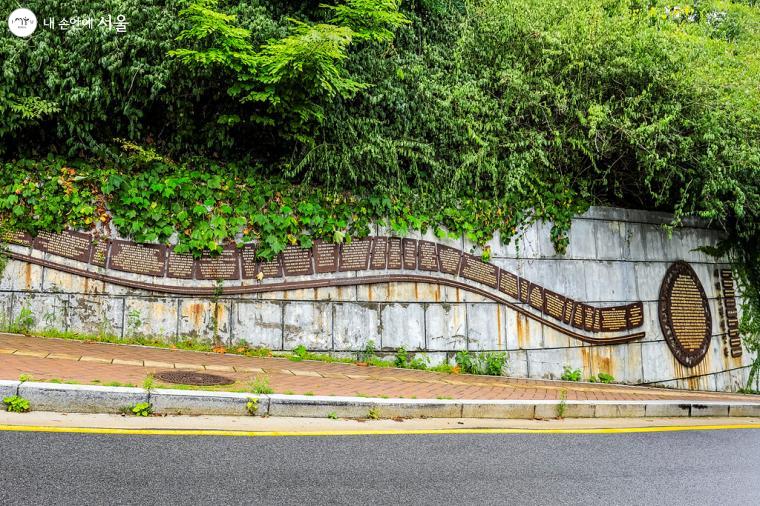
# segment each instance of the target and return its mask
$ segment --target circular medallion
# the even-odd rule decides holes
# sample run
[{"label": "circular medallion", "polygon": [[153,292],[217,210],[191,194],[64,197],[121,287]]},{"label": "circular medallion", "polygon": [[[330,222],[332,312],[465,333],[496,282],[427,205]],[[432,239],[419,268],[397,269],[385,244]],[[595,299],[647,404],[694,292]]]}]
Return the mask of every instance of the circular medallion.
[{"label": "circular medallion", "polygon": [[658,310],[661,329],[669,346],[677,360],[686,367],[694,367],[702,361],[710,344],[712,327],[711,313],[706,295],[697,275],[688,263],[680,261],[673,264],[666,273],[661,284]]}]

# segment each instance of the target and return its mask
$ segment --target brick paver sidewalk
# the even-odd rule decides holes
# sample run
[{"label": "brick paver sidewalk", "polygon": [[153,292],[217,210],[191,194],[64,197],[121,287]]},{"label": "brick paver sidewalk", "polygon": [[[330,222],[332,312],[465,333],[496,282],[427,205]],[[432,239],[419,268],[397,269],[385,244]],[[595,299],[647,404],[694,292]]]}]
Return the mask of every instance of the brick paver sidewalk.
[{"label": "brick paver sidewalk", "polygon": [[[41,381],[54,379],[87,384],[106,384],[114,382],[141,386],[147,375],[169,369],[188,369],[220,374],[235,380],[235,384],[219,388],[226,390],[248,390],[253,379],[266,377],[275,393],[382,397],[476,399],[524,399],[529,400],[558,399],[562,390],[566,391],[567,399],[590,400],[665,400],[682,399],[692,401],[707,400],[760,402],[760,396],[671,390],[617,385],[583,384],[554,381],[481,376],[445,374],[394,368],[365,367],[349,364],[308,361],[296,362],[281,358],[256,358],[189,351],[32,337],[0,333],[0,379],[18,379],[22,374]],[[155,382],[159,386],[171,387],[172,385]]]}]

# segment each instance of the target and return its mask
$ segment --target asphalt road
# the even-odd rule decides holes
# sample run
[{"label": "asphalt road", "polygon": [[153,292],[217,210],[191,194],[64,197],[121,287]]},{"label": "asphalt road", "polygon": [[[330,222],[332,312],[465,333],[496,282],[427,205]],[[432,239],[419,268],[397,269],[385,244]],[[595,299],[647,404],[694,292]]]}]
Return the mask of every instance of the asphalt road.
[{"label": "asphalt road", "polygon": [[0,432],[0,504],[316,504],[631,504],[760,504],[760,430],[722,430],[665,433],[517,435],[513,434],[284,437],[234,437],[102,435]]}]

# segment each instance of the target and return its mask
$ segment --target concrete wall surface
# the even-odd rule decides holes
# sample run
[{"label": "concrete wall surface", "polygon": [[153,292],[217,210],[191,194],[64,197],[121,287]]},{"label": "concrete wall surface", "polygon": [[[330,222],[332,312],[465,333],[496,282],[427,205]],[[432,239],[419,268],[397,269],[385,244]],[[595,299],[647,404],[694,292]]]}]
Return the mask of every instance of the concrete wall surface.
[{"label": "concrete wall surface", "polygon": [[[563,256],[556,253],[549,239],[550,224],[538,223],[529,227],[514,241],[505,246],[497,235],[489,244],[492,264],[572,299],[601,307],[643,302],[644,322],[636,331],[646,335],[622,344],[590,344],[532,316],[541,314],[518,299],[505,304],[494,301],[488,287],[478,286],[480,292],[436,282],[403,281],[272,291],[263,293],[201,297],[129,288],[27,261],[10,260],[0,279],[0,318],[6,326],[26,316],[32,331],[56,330],[124,336],[147,335],[173,340],[184,338],[217,339],[231,345],[240,341],[275,350],[291,350],[302,344],[311,350],[347,354],[362,350],[370,339],[380,351],[392,354],[400,347],[427,355],[431,364],[451,359],[458,350],[508,352],[510,376],[557,379],[565,366],[582,369],[585,378],[603,371],[628,384],[650,383],[682,388],[732,391],[745,384],[750,358],[745,349],[740,357],[731,357],[718,271],[730,267],[695,249],[718,242],[721,233],[693,220],[669,235],[661,228],[671,217],[656,213],[597,207],[573,220],[568,251]],[[693,368],[681,365],[667,345],[658,317],[660,287],[666,272],[675,261],[685,261],[693,268],[704,290],[711,314],[711,340],[704,359]],[[439,242],[480,256],[481,250],[465,240],[438,240],[430,233],[412,237]],[[102,273],[109,270],[39,252],[33,253],[50,262]],[[312,279],[350,278],[357,273],[314,275]],[[211,287],[213,282],[186,280],[181,286]],[[151,277],[120,273],[122,277],[150,283]],[[252,281],[226,281],[219,286],[240,286]],[[11,252],[26,252],[22,246],[9,245]],[[602,339],[613,334],[598,332],[593,335]],[[456,280],[456,276],[441,274],[440,279]],[[391,235],[379,227],[377,235]],[[576,331],[590,337],[593,333]]]}]

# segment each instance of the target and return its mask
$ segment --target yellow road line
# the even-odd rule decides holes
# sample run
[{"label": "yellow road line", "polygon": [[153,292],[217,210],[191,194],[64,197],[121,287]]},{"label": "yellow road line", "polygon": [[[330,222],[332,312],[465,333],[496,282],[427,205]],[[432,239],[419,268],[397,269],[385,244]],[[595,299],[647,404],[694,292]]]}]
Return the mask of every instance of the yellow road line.
[{"label": "yellow road line", "polygon": [[0,431],[15,432],[74,433],[81,434],[132,435],[189,436],[266,437],[301,437],[379,435],[411,435],[470,434],[612,434],[645,433],[715,430],[760,429],[760,424],[730,424],[728,425],[665,426],[618,428],[558,429],[483,428],[398,430],[346,430],[324,431],[251,431],[172,429],[130,429],[108,428],[64,427],[29,426],[0,425]]}]

